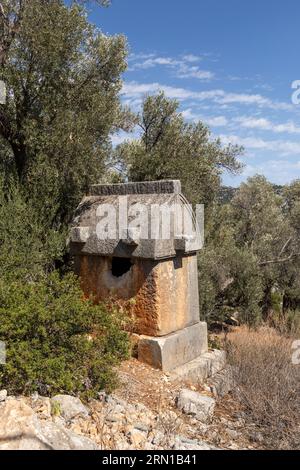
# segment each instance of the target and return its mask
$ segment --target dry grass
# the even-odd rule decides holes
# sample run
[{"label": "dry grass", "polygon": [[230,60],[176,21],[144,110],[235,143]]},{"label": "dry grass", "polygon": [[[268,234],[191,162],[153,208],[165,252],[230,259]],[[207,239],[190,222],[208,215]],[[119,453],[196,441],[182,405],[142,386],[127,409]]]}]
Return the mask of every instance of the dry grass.
[{"label": "dry grass", "polygon": [[284,314],[277,314],[277,315],[273,312],[268,320],[268,324],[273,327],[281,334],[287,336],[296,338],[296,339],[300,337],[300,310],[296,311],[289,311]]},{"label": "dry grass", "polygon": [[292,355],[291,340],[278,334],[274,329],[264,327],[254,331],[242,326],[227,336],[226,344],[229,360],[233,367],[234,378],[236,383],[234,394],[244,408],[249,417],[260,429],[265,439],[266,446],[275,449],[291,449],[300,448],[300,433],[299,424],[300,402],[300,366],[292,365]]}]

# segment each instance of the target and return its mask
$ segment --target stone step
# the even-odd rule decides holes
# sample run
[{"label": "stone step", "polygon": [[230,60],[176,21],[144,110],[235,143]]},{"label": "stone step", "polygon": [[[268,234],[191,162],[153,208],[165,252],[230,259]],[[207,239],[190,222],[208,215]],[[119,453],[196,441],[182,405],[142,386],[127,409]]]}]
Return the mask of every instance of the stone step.
[{"label": "stone step", "polygon": [[172,371],[170,376],[171,380],[180,380],[190,382],[197,384],[202,384],[209,378],[213,376],[219,372],[225,367],[226,363],[226,355],[225,351],[213,350],[200,355],[195,359],[176,368]]},{"label": "stone step", "polygon": [[165,372],[170,372],[178,367],[188,363],[203,354],[207,353],[208,349],[207,340],[207,325],[204,321],[162,337],[157,337],[141,336],[138,345],[138,358],[140,361],[148,364],[155,368],[163,370]]}]

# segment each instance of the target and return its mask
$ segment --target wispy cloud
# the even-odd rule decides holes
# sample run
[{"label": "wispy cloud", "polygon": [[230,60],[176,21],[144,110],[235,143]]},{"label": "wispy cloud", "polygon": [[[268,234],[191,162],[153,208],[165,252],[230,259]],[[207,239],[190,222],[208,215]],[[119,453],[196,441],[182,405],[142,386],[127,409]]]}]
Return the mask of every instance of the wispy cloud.
[{"label": "wispy cloud", "polygon": [[155,93],[162,89],[169,98],[181,100],[192,100],[201,102],[208,100],[221,105],[235,104],[242,105],[253,105],[262,108],[267,108],[275,110],[282,110],[286,111],[295,110],[295,107],[291,104],[272,100],[259,94],[233,93],[225,91],[221,89],[215,89],[198,92],[183,88],[170,86],[157,83],[140,83],[133,81],[124,83],[121,93],[129,99],[136,98],[142,99],[143,95]]},{"label": "wispy cloud", "polygon": [[189,109],[186,109],[181,113],[184,118],[195,122],[202,121],[209,126],[214,127],[223,127],[227,125],[228,125],[229,121],[228,120],[225,116],[207,116],[193,112],[192,109],[188,108]]},{"label": "wispy cloud", "polygon": [[267,140],[262,138],[250,137],[243,137],[236,135],[221,135],[220,137],[222,141],[226,144],[230,143],[244,146],[246,149],[250,149],[270,151],[274,152],[279,153],[283,156],[294,155],[300,155],[300,142],[297,142],[285,140]]},{"label": "wispy cloud", "polygon": [[271,121],[265,118],[258,118],[252,117],[242,116],[235,119],[235,120],[240,126],[244,128],[262,130],[267,131],[271,131],[277,133],[300,134],[300,127],[296,125],[293,121],[289,121],[285,123],[276,124]]},{"label": "wispy cloud", "polygon": [[182,58],[185,62],[189,62],[193,63],[194,62],[198,62],[202,60],[202,57],[191,54],[186,54],[188,55],[183,55]]},{"label": "wispy cloud", "polygon": [[153,54],[141,55],[134,55],[129,58],[130,65],[128,70],[131,72],[138,70],[145,70],[157,67],[166,67],[172,70],[174,75],[178,78],[193,78],[206,81],[212,79],[216,76],[212,71],[204,70],[195,64],[203,59],[199,56],[196,56],[192,54],[183,55],[175,58]]},{"label": "wispy cloud", "polygon": [[[220,65],[220,58],[212,54],[193,54],[188,51],[184,54],[178,54],[174,56],[169,53],[152,52],[148,54],[131,54],[129,58],[129,74],[121,92],[122,102],[129,105],[136,111],[140,111],[141,103],[145,95],[151,95],[163,90],[167,97],[179,101],[181,113],[185,119],[195,122],[202,121],[212,128],[214,135],[222,134],[223,144],[232,143],[246,147],[248,164],[242,177],[235,180],[239,182],[256,173],[264,173],[272,182],[285,183],[300,175],[300,122],[298,122],[300,107],[294,106],[288,98],[284,101],[280,100],[278,90],[280,83],[266,83],[265,78],[254,71],[253,76],[243,73],[243,69],[230,70],[231,74],[226,73],[226,68],[217,68],[213,63],[216,58]],[[125,138],[124,134],[117,137],[115,143]]]},{"label": "wispy cloud", "polygon": [[174,67],[180,64],[180,62],[176,60],[169,57],[156,57],[152,55],[151,55],[141,61],[137,61],[133,63],[134,64],[130,66],[129,70],[132,71],[139,69],[147,69],[152,68],[158,66],[165,66]]},{"label": "wispy cloud", "polygon": [[266,176],[268,180],[275,184],[283,185],[296,179],[300,172],[300,160],[293,162],[286,160],[275,159],[271,159],[255,164],[247,164],[244,169],[242,176],[238,177],[233,177],[229,175],[224,175],[223,182],[224,184],[237,186],[243,181],[248,178],[257,174],[262,174]]},{"label": "wispy cloud", "polygon": [[195,66],[188,66],[185,64],[181,64],[178,69],[176,75],[179,78],[194,78],[202,80],[211,80],[216,76],[213,72],[205,70],[201,70],[199,67]]}]

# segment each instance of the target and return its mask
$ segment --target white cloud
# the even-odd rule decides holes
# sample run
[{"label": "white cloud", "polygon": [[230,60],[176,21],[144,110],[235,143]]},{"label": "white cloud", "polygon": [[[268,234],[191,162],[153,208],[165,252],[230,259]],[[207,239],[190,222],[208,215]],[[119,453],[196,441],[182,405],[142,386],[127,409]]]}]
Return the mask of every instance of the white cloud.
[{"label": "white cloud", "polygon": [[282,102],[274,101],[259,94],[232,93],[227,93],[223,91],[223,96],[220,97],[220,102],[226,104],[241,104],[256,105],[259,107],[263,107],[278,110],[290,111],[293,107],[291,104]]},{"label": "white cloud", "polygon": [[230,143],[239,145],[243,146],[247,149],[247,148],[259,150],[273,151],[274,152],[279,153],[283,156],[286,155],[300,155],[300,142],[296,142],[283,140],[265,140],[261,138],[251,137],[242,137],[235,135],[221,135],[220,137],[225,145],[226,144]]},{"label": "white cloud", "polygon": [[180,62],[173,59],[169,57],[155,57],[151,57],[146,59],[141,62],[136,62],[130,69],[130,70],[141,69],[147,69],[152,68],[158,65],[163,66],[170,66],[172,67],[180,64]]},{"label": "white cloud", "polygon": [[194,92],[180,88],[173,87],[166,85],[162,85],[158,83],[150,83],[146,84],[140,83],[134,81],[132,82],[125,82],[121,91],[121,94],[125,96],[125,98],[142,98],[146,94],[151,94],[156,93],[161,90],[164,91],[169,98],[173,98],[181,100],[189,99],[194,97]]},{"label": "white cloud", "polygon": [[272,159],[256,164],[246,165],[241,175],[236,177],[228,174],[224,174],[223,179],[223,184],[231,186],[237,186],[248,178],[253,176],[256,174],[262,174],[266,176],[268,180],[275,184],[283,185],[288,184],[292,181],[300,177],[300,160],[295,162],[290,162],[286,160],[276,160]]},{"label": "white cloud", "polygon": [[126,141],[131,141],[136,139],[139,137],[139,133],[137,129],[135,128],[132,132],[120,131],[117,133],[113,134],[110,136],[113,147],[115,147],[120,144],[121,144]]},{"label": "white cloud", "polygon": [[242,127],[250,129],[257,129],[271,131],[275,133],[283,133],[296,134],[300,134],[300,128],[293,121],[289,121],[285,123],[276,124],[265,118],[258,118],[252,117],[242,116],[234,120],[239,123]]},{"label": "white cloud", "polygon": [[227,125],[228,123],[228,119],[224,116],[215,116],[217,117],[208,118],[204,118],[205,120],[208,124],[209,125],[213,127],[223,127]]},{"label": "white cloud", "polygon": [[215,127],[223,127],[227,125],[228,123],[228,119],[224,116],[206,116],[202,114],[198,114],[194,113],[189,107],[189,109],[185,109],[181,114],[185,119],[195,121],[193,122],[201,121],[208,125],[208,126]]},{"label": "white cloud", "polygon": [[179,58],[174,58],[168,57],[158,56],[154,54],[145,55],[141,54],[142,55],[136,55],[130,56],[129,60],[131,64],[128,70],[132,72],[132,71],[140,69],[140,70],[144,70],[152,68],[159,66],[164,66],[175,70],[175,75],[179,78],[195,78],[201,80],[210,80],[214,77],[214,73],[210,71],[200,69],[197,65],[191,65],[191,63],[199,62],[201,58],[192,54],[184,55]]},{"label": "white cloud", "polygon": [[295,107],[287,103],[275,101],[258,94],[228,93],[221,89],[216,89],[198,92],[183,88],[170,86],[157,83],[138,83],[134,81],[125,83],[121,92],[126,98],[141,98],[145,94],[157,93],[160,90],[164,91],[169,98],[174,98],[180,100],[188,100],[201,101],[209,100],[221,105],[227,106],[229,104],[252,105],[262,108],[267,108],[275,110],[295,110]]},{"label": "white cloud", "polygon": [[154,53],[131,53],[128,58],[129,62],[145,59],[148,59],[152,57],[155,57],[156,54]]},{"label": "white cloud", "polygon": [[188,54],[183,56],[182,55],[182,59],[186,62],[192,62],[190,63],[197,62],[198,62],[202,60],[202,58],[198,56],[196,56],[192,54]]},{"label": "white cloud", "polygon": [[181,64],[177,72],[176,71],[176,76],[179,78],[196,78],[202,80],[209,80],[213,79],[215,75],[214,73],[209,71],[203,70],[196,66],[188,66],[185,64]]}]

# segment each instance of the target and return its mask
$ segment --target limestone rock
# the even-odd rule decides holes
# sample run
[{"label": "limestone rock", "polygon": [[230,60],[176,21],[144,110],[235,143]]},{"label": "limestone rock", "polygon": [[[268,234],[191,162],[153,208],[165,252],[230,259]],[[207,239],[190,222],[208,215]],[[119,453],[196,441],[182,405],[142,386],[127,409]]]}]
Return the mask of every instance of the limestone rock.
[{"label": "limestone rock", "polygon": [[179,394],[177,405],[180,410],[187,414],[192,415],[198,420],[204,423],[210,421],[213,415],[215,406],[215,401],[214,399],[196,392],[192,391],[188,389],[182,389]]},{"label": "limestone rock", "polygon": [[59,450],[81,450],[85,449],[90,450],[98,448],[91,440],[73,433],[59,425],[50,421],[40,421],[37,416],[31,408],[21,400],[11,399],[6,402],[0,414],[0,450],[48,450],[52,449]]},{"label": "limestone rock", "polygon": [[0,402],[4,402],[6,400],[7,396],[7,390],[3,389],[5,390],[1,390],[0,393]]},{"label": "limestone rock", "polygon": [[52,404],[56,402],[59,406],[59,410],[62,417],[68,421],[73,419],[79,417],[87,418],[89,416],[89,412],[87,408],[82,403],[79,398],[67,395],[55,395],[51,400]]},{"label": "limestone rock", "polygon": [[50,421],[41,421],[40,424],[41,435],[44,440],[52,449],[59,450],[96,450],[97,448],[96,444],[92,441],[84,436],[80,436],[60,425],[54,423]]},{"label": "limestone rock", "polygon": [[130,443],[132,444],[134,449],[138,449],[145,446],[147,438],[147,434],[135,428],[129,433],[129,434]]},{"label": "limestone rock", "polygon": [[181,436],[176,436],[174,448],[174,450],[211,450],[212,448],[211,446],[204,442],[195,440],[187,439]]},{"label": "limestone rock", "polygon": [[39,395],[39,397],[33,400],[32,401],[32,405],[31,405],[33,409],[38,415],[39,419],[46,419],[51,418],[51,402],[49,398],[45,397],[40,397]]},{"label": "limestone rock", "polygon": [[238,438],[240,435],[240,433],[235,430],[231,429],[228,429],[227,428],[226,433],[229,437],[230,439],[234,440],[238,439]]},{"label": "limestone rock", "polygon": [[233,375],[230,366],[227,366],[222,370],[215,374],[209,379],[208,384],[209,387],[214,396],[218,398],[221,398],[226,395],[232,390],[233,386]]}]

